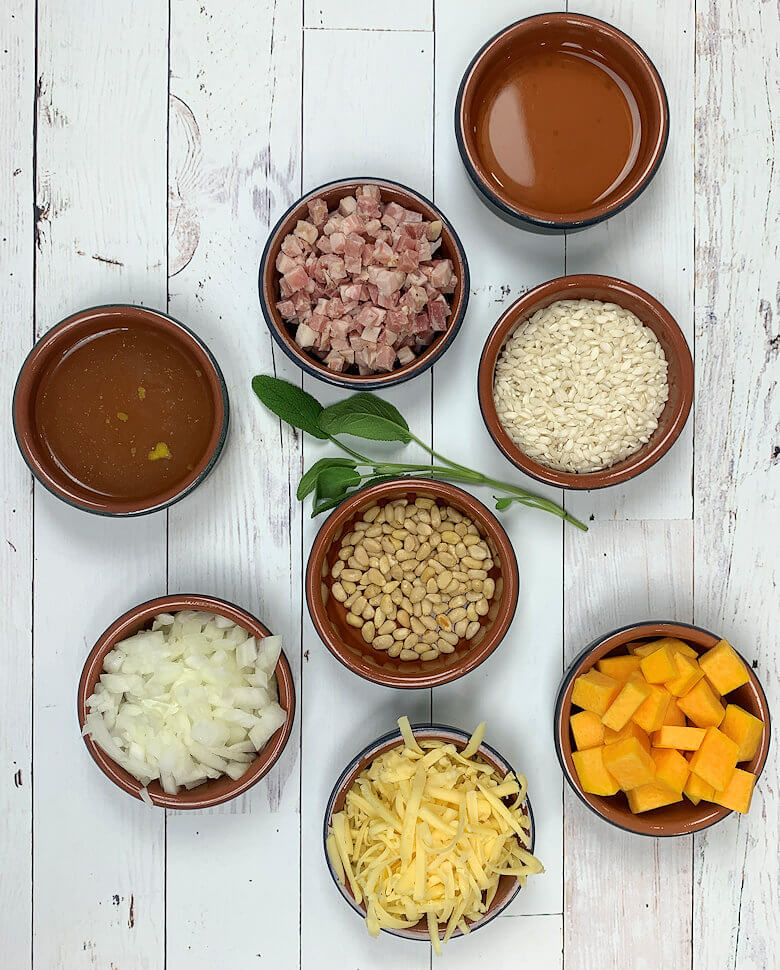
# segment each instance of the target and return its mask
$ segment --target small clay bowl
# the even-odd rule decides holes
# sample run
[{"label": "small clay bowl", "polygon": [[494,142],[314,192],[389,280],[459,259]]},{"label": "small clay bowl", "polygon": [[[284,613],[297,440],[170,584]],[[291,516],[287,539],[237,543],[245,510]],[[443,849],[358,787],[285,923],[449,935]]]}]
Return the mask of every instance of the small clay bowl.
[{"label": "small clay bowl", "polygon": [[[262,311],[272,337],[288,357],[308,374],[334,385],[357,391],[382,389],[405,382],[430,368],[452,344],[463,322],[469,298],[470,280],[468,264],[463,246],[451,223],[427,198],[401,183],[377,178],[365,177],[338,180],[324,184],[309,192],[291,206],[275,226],[268,239],[261,259],[259,273],[259,294]],[[361,376],[356,373],[340,373],[330,370],[316,357],[300,347],[295,341],[294,329],[283,319],[278,311],[280,274],[276,268],[276,261],[284,238],[293,231],[298,221],[309,219],[307,202],[316,197],[324,198],[330,210],[335,208],[340,200],[364,185],[378,185],[384,202],[395,202],[406,208],[423,213],[423,219],[442,222],[442,243],[434,258],[447,258],[451,260],[458,280],[455,291],[451,296],[451,310],[447,330],[438,335],[429,346],[412,361],[389,372]]]},{"label": "small clay bowl", "polygon": [[[365,905],[356,903],[348,885],[340,883],[328,856],[326,844],[333,815],[343,809],[347,793],[360,773],[381,754],[404,743],[400,730],[396,729],[382,736],[362,750],[346,767],[335,784],[328,801],[324,817],[323,838],[326,862],[332,878],[343,897],[355,912],[364,919],[366,915]],[[520,891],[521,885],[517,877],[501,876],[495,897],[486,913],[479,920],[468,923],[471,931],[481,928],[506,909]],[[416,724],[411,726],[417,740],[438,740],[453,744],[461,751],[471,738],[469,734],[456,728],[438,724]],[[515,770],[495,749],[483,742],[477,753],[484,762],[494,767],[502,778]],[[382,929],[387,933],[408,939],[426,942],[430,941],[427,921],[423,919],[413,927],[401,929]],[[530,800],[526,795],[525,812],[530,822],[530,842],[529,851],[533,853],[535,841],[535,825]],[[462,936],[462,932],[457,928],[451,938]]]},{"label": "small clay bowl", "polygon": [[[585,793],[580,785],[572,757],[573,742],[569,722],[572,711],[571,695],[575,678],[586,672],[605,656],[626,654],[628,644],[672,636],[682,640],[701,653],[716,645],[721,638],[702,628],[669,620],[635,624],[620,628],[594,641],[579,654],[566,671],[557,696],[554,717],[554,737],[557,756],[566,779],[575,793],[590,810],[614,826],[640,835],[663,837],[685,835],[708,828],[731,814],[731,810],[703,800],[695,806],[684,796],[681,802],[635,815],[631,813],[624,793],[606,797]],[[726,702],[738,704],[751,714],[763,721],[765,727],[759,748],[754,759],[739,766],[760,776],[767,758],[770,742],[771,726],[770,715],[765,694],[750,665],[746,662],[750,678],[748,683],[726,695]]]},{"label": "small clay bowl", "polygon": [[[620,30],[598,19],[574,13],[562,12],[540,14],[516,22],[492,37],[477,53],[462,78],[455,106],[455,136],[465,169],[480,197],[496,215],[515,226],[538,232],[557,233],[585,228],[615,215],[636,199],[651,181],[663,158],[669,134],[669,109],[665,89],[655,66],[638,44]],[[589,60],[603,64],[606,70],[620,79],[623,87],[630,90],[639,119],[641,135],[634,162],[605,196],[590,207],[579,211],[555,212],[532,208],[515,199],[495,176],[491,175],[483,144],[478,136],[478,121],[492,87],[510,63],[542,50],[562,50],[586,54]]]},{"label": "small clay bowl", "polygon": [[[85,309],[70,316],[49,330],[35,345],[25,361],[18,378],[13,399],[13,424],[17,442],[23,457],[31,472],[44,488],[71,506],[104,516],[127,517],[150,513],[174,504],[194,490],[214,468],[223,450],[229,426],[229,402],[226,384],[221,369],[205,344],[183,324],[161,312],[137,306],[115,304]],[[208,442],[200,459],[184,477],[158,493],[137,499],[106,495],[81,484],[63,470],[51,453],[38,427],[35,415],[37,394],[42,380],[52,367],[84,340],[118,328],[144,330],[154,333],[198,365],[207,381],[213,405],[213,424]]]},{"label": "small clay bowl", "polygon": [[[344,501],[323,524],[313,544],[306,572],[306,595],[310,616],[319,635],[334,657],[353,672],[374,683],[396,688],[420,689],[438,686],[455,680],[474,670],[495,650],[506,634],[514,616],[518,599],[519,577],[516,557],[506,532],[492,513],[468,493],[450,484],[423,479],[396,479],[370,486]],[[482,628],[471,641],[461,641],[453,653],[430,661],[401,661],[373,648],[363,640],[360,630],[346,624],[346,609],[330,593],[330,571],[337,558],[342,536],[351,531],[354,524],[370,506],[401,498],[413,501],[418,497],[431,498],[448,504],[470,517],[488,544],[495,565],[488,574],[495,580],[496,589],[487,616],[479,618]]]},{"label": "small clay bowl", "polygon": [[[684,335],[669,311],[653,297],[635,285],[613,277],[594,275],[579,275],[556,278],[529,291],[505,311],[493,328],[484,346],[478,372],[478,395],[483,419],[492,438],[507,459],[522,471],[541,482],[567,489],[597,489],[627,481],[656,463],[671,447],[682,431],[691,409],[694,391],[694,374],[692,357]],[[658,421],[658,426],[647,443],[626,459],[598,472],[578,473],[559,471],[543,465],[529,457],[512,441],[499,419],[493,396],[493,385],[496,365],[505,345],[518,328],[536,312],[558,301],[578,299],[595,300],[614,303],[634,313],[642,323],[653,330],[666,356],[669,396]]]},{"label": "small clay bowl", "polygon": [[[103,672],[104,659],[117,643],[151,626],[152,619],[160,613],[193,610],[213,613],[229,618],[256,638],[261,639],[271,635],[270,631],[252,615],[236,605],[215,597],[196,594],[177,594],[152,599],[128,611],[111,624],[98,640],[86,660],[78,686],[77,711],[79,726],[83,729],[88,711],[86,704]],[[290,736],[294,719],[296,702],[293,675],[283,651],[275,668],[280,706],[287,712],[287,719],[261,750],[244,774],[236,781],[226,775],[206,782],[189,790],[183,788],[175,795],[166,793],[156,780],[148,785],[148,792],[153,804],[164,808],[185,810],[211,808],[245,793],[269,772],[280,757]],[[139,781],[118,765],[86,735],[83,740],[90,755],[101,770],[116,785],[139,800],[142,786]]]}]

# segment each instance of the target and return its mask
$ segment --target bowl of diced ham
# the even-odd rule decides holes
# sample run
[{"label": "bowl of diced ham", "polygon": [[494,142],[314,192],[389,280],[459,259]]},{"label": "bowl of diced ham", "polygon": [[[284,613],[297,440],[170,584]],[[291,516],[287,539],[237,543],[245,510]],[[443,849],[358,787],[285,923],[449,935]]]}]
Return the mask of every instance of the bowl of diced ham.
[{"label": "bowl of diced ham", "polygon": [[305,195],[286,212],[270,235],[261,260],[259,286],[262,309],[271,334],[287,355],[309,374],[344,388],[377,389],[403,382],[430,367],[452,343],[462,323],[468,301],[469,273],[465,252],[454,229],[432,203],[408,187],[389,181],[365,178],[330,182]]}]

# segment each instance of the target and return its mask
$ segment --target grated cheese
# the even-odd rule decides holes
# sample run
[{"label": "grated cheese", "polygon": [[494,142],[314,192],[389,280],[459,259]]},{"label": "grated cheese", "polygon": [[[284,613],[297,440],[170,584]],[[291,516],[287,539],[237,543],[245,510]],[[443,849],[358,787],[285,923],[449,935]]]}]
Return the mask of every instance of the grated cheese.
[{"label": "grated cheese", "polygon": [[487,912],[495,896],[501,875],[517,878],[523,886],[528,875],[544,872],[542,865],[530,852],[530,821],[524,811],[526,780],[511,773],[504,777],[478,756],[486,725],[480,723],[463,751],[444,741],[415,739],[407,717],[398,720],[403,742],[376,758],[356,779],[346,796],[343,810],[333,815],[325,847],[339,883],[348,886],[356,902],[365,906],[367,930],[374,937],[383,929],[411,928],[426,920],[434,952],[441,954],[441,942],[447,942],[456,929],[464,933]]}]

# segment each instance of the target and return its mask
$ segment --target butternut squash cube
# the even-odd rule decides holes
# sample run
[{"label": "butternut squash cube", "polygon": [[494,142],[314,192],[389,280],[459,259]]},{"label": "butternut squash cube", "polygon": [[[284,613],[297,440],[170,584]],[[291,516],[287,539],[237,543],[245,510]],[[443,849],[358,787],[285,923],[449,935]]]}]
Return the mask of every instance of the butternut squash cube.
[{"label": "butternut squash cube", "polygon": [[629,720],[650,693],[650,687],[639,674],[634,674],[625,684],[611,705],[602,717],[603,724],[613,730],[620,730]]},{"label": "butternut squash cube", "polygon": [[676,698],[670,696],[668,705],[663,723],[664,725],[681,726],[686,726],[687,722],[686,717],[679,707]]},{"label": "butternut squash cube", "polygon": [[737,763],[739,752],[738,745],[730,738],[715,727],[706,728],[705,736],[699,748],[695,751],[690,760],[690,769],[717,791],[722,791],[726,789]]},{"label": "butternut squash cube", "polygon": [[602,658],[597,663],[597,667],[600,672],[617,680],[624,684],[630,678],[632,674],[639,672],[640,666],[640,662],[639,658],[629,655],[621,655]]},{"label": "butternut squash cube", "polygon": [[715,689],[722,695],[726,694],[749,681],[749,674],[746,666],[737,653],[727,640],[723,639],[714,647],[702,654],[700,660],[701,668]]},{"label": "butternut squash cube", "polygon": [[658,786],[654,784],[649,784],[632,789],[626,793],[631,812],[636,814],[681,801],[682,797],[668,788]]},{"label": "butternut squash cube", "polygon": [[702,678],[695,686],[677,701],[679,709],[699,728],[718,727],[725,716],[725,709],[706,679]]},{"label": "butternut squash cube", "polygon": [[647,733],[632,720],[627,723],[620,731],[614,731],[605,727],[605,743],[610,744],[623,739],[633,737],[640,741],[640,742],[649,754],[651,746],[650,739]]},{"label": "butternut squash cube", "polygon": [[712,801],[714,793],[714,789],[695,774],[691,772],[684,788],[683,793],[694,805],[698,805],[701,800]]},{"label": "butternut squash cube", "polygon": [[570,725],[576,748],[582,750],[602,745],[605,740],[605,729],[599,717],[591,711],[584,710],[570,716]]},{"label": "butternut squash cube", "polygon": [[730,780],[724,790],[715,790],[711,800],[717,804],[743,814],[748,812],[756,779],[755,775],[742,769],[735,768]]},{"label": "butternut squash cube", "polygon": [[671,699],[669,693],[662,686],[650,685],[649,695],[635,712],[632,717],[633,721],[648,734],[659,729],[662,725],[666,711]]},{"label": "butternut squash cube", "polygon": [[657,644],[658,640],[651,643],[633,645],[629,645],[629,649],[632,655],[641,658],[648,656],[656,650],[658,649]]},{"label": "butternut squash cube", "polygon": [[575,678],[571,699],[573,704],[579,707],[592,712],[602,717],[619,692],[622,686],[620,682],[601,673],[597,670],[592,669]]},{"label": "butternut squash cube", "polygon": [[678,676],[674,658],[676,653],[667,644],[640,660],[641,671],[648,683],[660,684],[668,681]]},{"label": "butternut squash cube", "polygon": [[661,638],[650,643],[633,646],[628,646],[631,653],[641,658],[648,656],[657,650],[663,647],[669,647],[672,651],[684,654],[692,659],[696,659],[698,655],[696,650],[685,642],[677,638]]},{"label": "butternut squash cube", "polygon": [[680,752],[674,749],[654,748],[651,751],[651,756],[655,764],[656,773],[655,784],[661,787],[666,787],[681,796],[691,770],[689,764]]},{"label": "butternut squash cube", "polygon": [[673,748],[679,750],[687,750],[696,751],[700,746],[705,734],[705,730],[701,728],[678,726],[663,726],[652,735],[652,745],[656,748]]},{"label": "butternut squash cube", "polygon": [[580,784],[585,792],[597,795],[608,796],[616,794],[619,789],[618,783],[607,770],[603,761],[603,747],[595,747],[584,750],[572,752],[572,757]]},{"label": "butternut squash cube", "polygon": [[623,791],[628,791],[641,785],[650,783],[654,780],[655,770],[653,759],[642,744],[640,740],[634,737],[628,737],[614,743],[606,745],[603,750],[603,763],[607,770],[615,779]]},{"label": "butternut squash cube", "polygon": [[738,745],[738,762],[749,761],[755,756],[763,735],[764,726],[763,722],[736,704],[729,704],[726,708],[725,715],[718,728]]},{"label": "butternut squash cube", "polygon": [[675,663],[677,670],[677,676],[665,683],[665,687],[672,695],[679,697],[684,695],[695,686],[704,675],[697,661],[679,652],[675,654]]}]

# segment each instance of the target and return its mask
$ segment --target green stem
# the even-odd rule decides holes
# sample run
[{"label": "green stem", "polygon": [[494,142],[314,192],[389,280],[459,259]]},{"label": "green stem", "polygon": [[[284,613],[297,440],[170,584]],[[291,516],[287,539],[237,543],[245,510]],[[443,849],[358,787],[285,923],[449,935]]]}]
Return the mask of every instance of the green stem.
[{"label": "green stem", "polygon": [[373,462],[365,456],[361,455],[344,444],[332,435],[328,434],[328,438],[343,451],[362,463],[371,465]]}]

